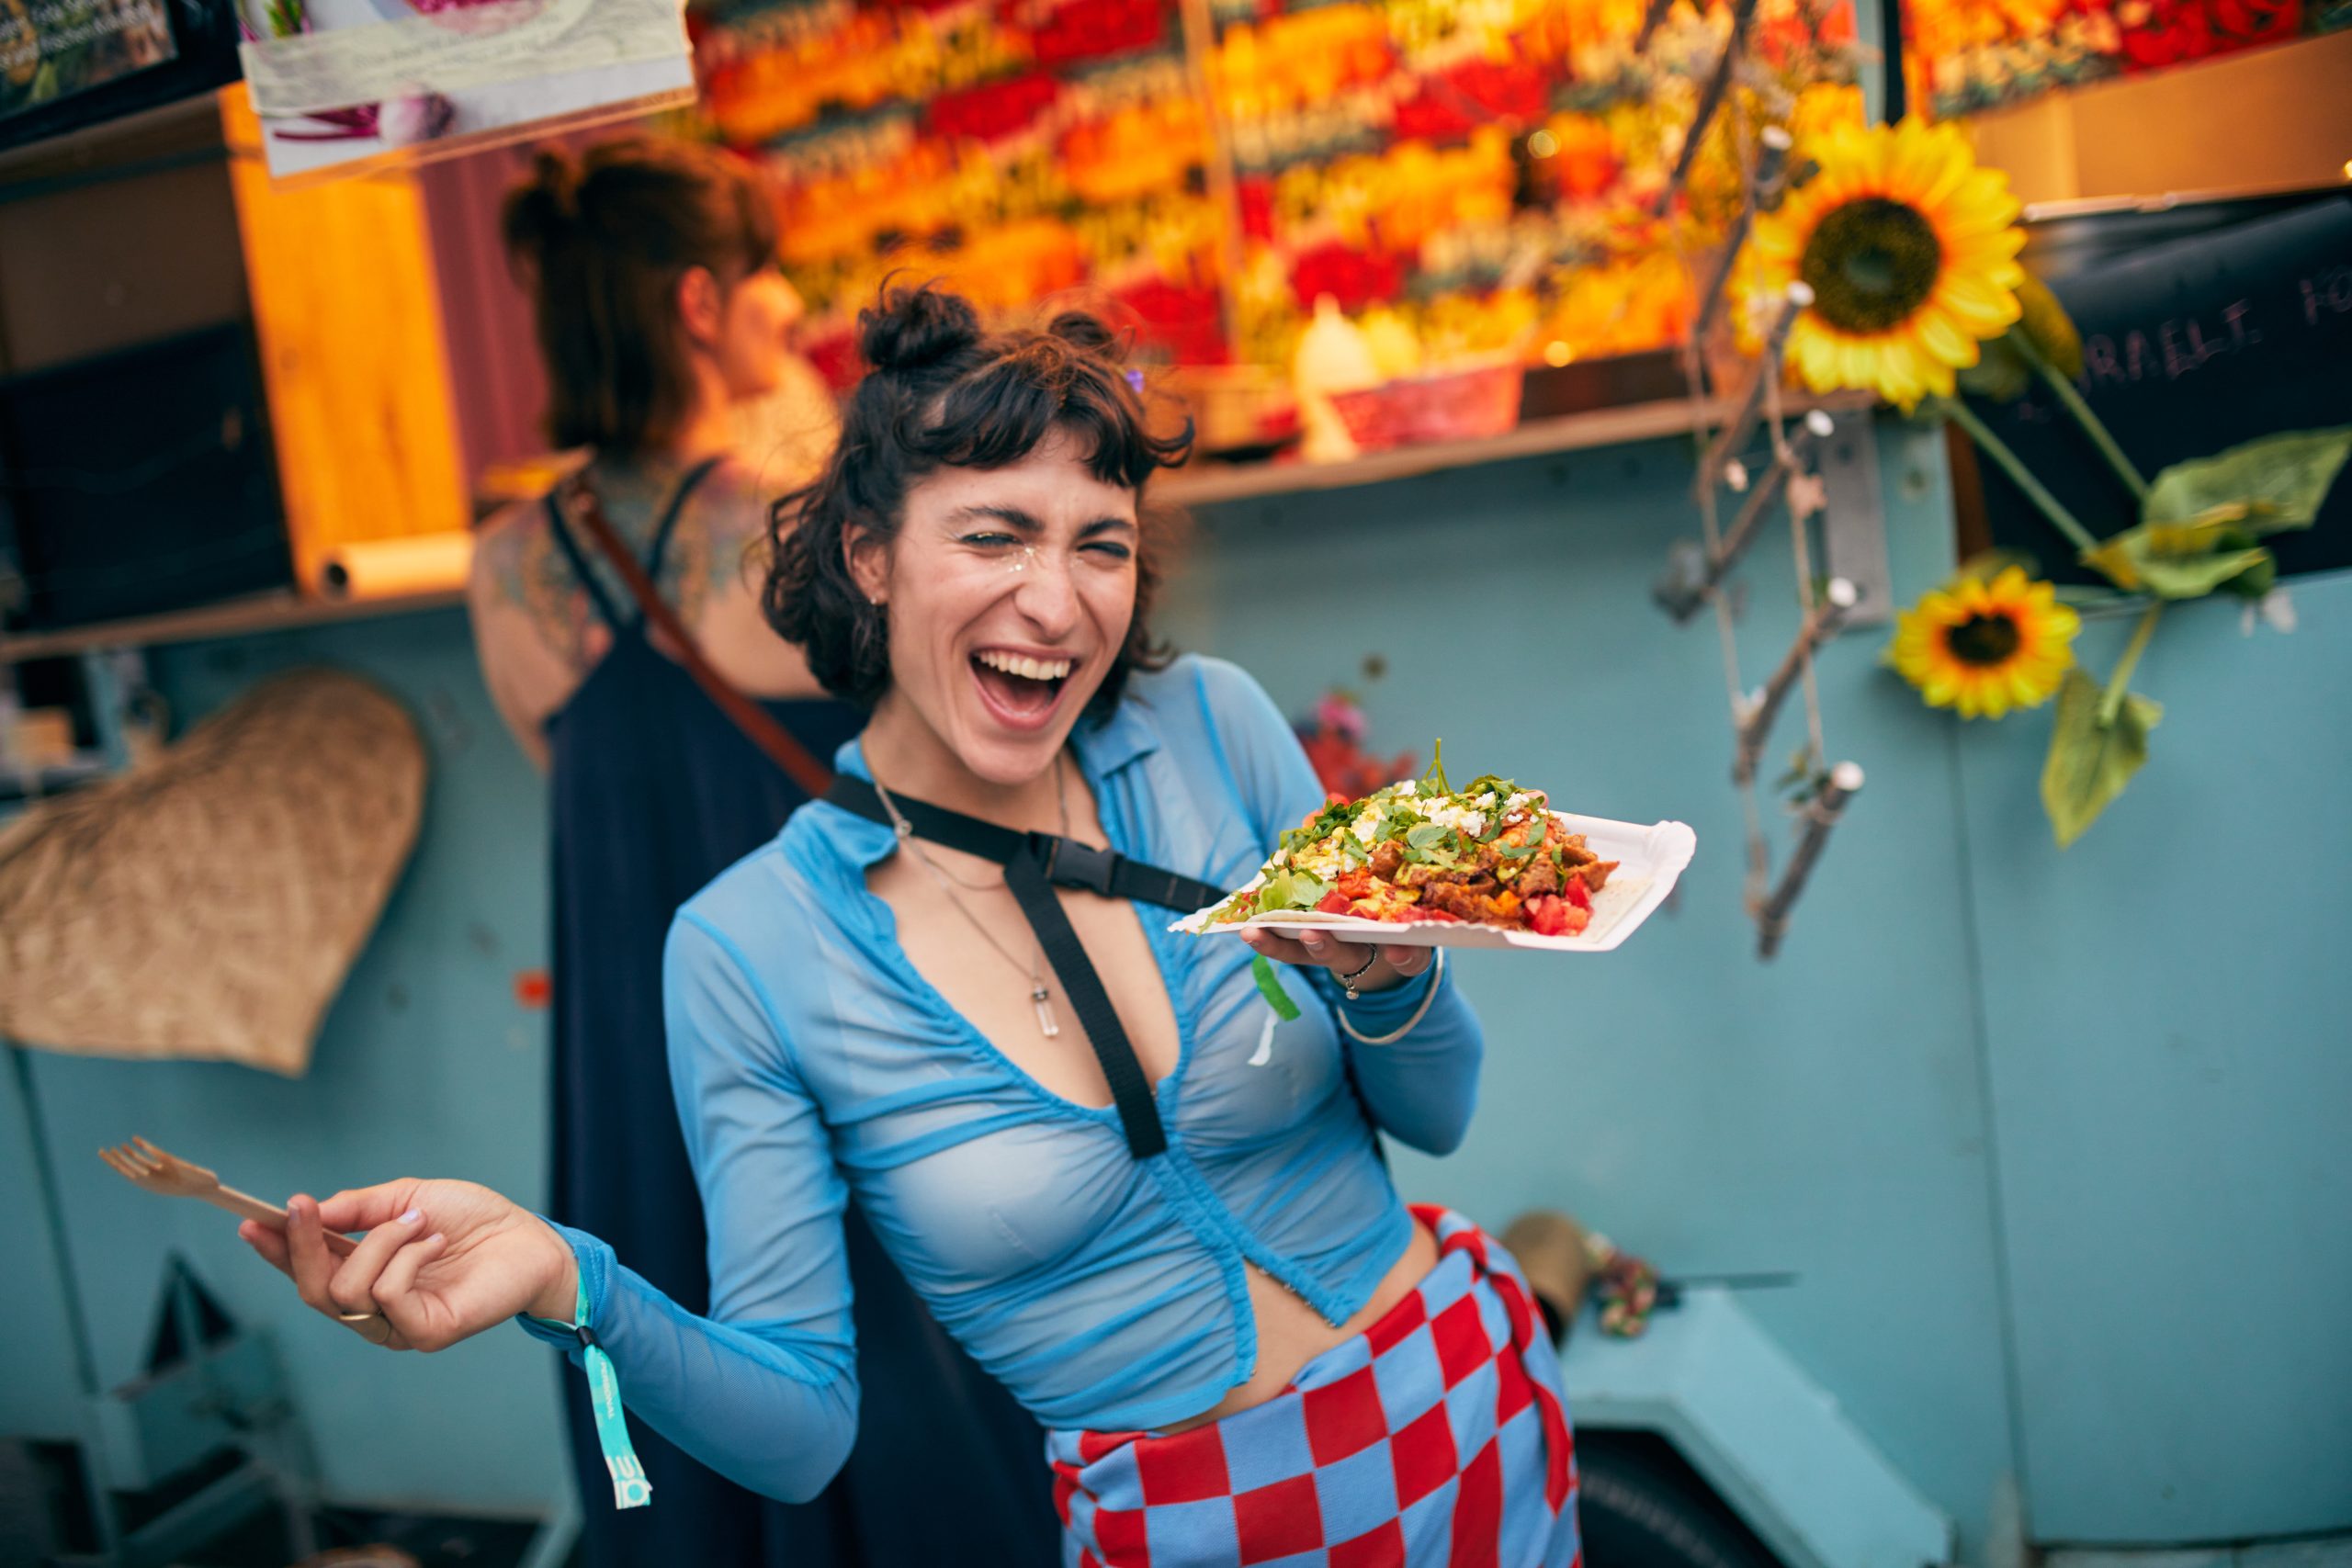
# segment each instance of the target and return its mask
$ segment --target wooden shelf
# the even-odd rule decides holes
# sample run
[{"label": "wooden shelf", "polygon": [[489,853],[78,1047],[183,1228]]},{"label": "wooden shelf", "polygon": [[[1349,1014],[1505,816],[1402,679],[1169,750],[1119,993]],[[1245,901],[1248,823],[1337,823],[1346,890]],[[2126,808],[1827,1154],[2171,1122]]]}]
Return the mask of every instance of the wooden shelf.
[{"label": "wooden shelf", "polygon": [[[1530,423],[1500,436],[1400,448],[1330,464],[1288,463],[1188,467],[1170,475],[1157,492],[1159,498],[1195,508],[1241,500],[1373,484],[1467,467],[1687,434],[1736,412],[1723,400],[1699,406],[1681,399],[1594,411]],[[1871,406],[1868,394],[1840,394],[1828,398],[1790,399],[1795,406],[1845,412]]]},{"label": "wooden shelf", "polygon": [[20,636],[0,635],[0,665],[111,649],[157,646],[456,607],[464,604],[463,591],[453,589],[418,594],[344,600],[316,598],[283,590],[188,610]]}]

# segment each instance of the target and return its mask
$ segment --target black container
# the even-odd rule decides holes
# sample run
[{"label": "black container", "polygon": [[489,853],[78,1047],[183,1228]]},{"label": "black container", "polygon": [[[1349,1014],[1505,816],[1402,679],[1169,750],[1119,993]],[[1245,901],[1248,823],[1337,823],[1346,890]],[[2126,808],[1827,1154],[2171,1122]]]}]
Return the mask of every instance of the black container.
[{"label": "black container", "polygon": [[0,382],[0,506],[7,515],[13,565],[23,581],[20,629],[50,629],[180,609],[293,584],[293,571],[252,328],[237,321]]},{"label": "black container", "polygon": [[1572,362],[1566,366],[1532,368],[1525,373],[1521,414],[1521,423],[1604,409],[1685,398],[1688,394],[1679,350],[1664,349]]}]

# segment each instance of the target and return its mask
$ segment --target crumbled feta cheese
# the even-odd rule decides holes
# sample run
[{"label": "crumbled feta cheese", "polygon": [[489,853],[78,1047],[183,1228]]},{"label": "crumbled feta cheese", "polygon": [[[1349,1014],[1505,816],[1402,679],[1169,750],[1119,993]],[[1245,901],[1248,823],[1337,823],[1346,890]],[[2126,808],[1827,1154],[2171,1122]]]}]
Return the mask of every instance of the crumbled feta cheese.
[{"label": "crumbled feta cheese", "polygon": [[1395,787],[1399,795],[1410,797],[1416,795],[1418,785],[1415,780],[1408,779],[1398,782]]},{"label": "crumbled feta cheese", "polygon": [[1486,815],[1468,805],[1444,800],[1427,808],[1423,814],[1426,820],[1442,827],[1457,830],[1471,838],[1476,838],[1484,832],[1487,821]]},{"label": "crumbled feta cheese", "polygon": [[1360,843],[1367,845],[1372,843],[1385,816],[1376,804],[1370,807],[1357,818],[1352,826],[1353,834]]}]

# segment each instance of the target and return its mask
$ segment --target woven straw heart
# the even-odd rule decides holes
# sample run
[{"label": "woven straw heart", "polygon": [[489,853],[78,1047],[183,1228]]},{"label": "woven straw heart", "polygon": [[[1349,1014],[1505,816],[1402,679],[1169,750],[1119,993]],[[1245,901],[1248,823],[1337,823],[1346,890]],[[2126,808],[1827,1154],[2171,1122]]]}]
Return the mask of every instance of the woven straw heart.
[{"label": "woven straw heart", "polygon": [[113,1056],[226,1059],[294,1077],[305,1071],[317,1026],[374,924],[416,840],[426,775],[423,746],[409,716],[378,687],[334,671],[305,671],[267,681],[207,720],[144,769],[35,807],[0,835],[0,1034],[50,1049]]}]

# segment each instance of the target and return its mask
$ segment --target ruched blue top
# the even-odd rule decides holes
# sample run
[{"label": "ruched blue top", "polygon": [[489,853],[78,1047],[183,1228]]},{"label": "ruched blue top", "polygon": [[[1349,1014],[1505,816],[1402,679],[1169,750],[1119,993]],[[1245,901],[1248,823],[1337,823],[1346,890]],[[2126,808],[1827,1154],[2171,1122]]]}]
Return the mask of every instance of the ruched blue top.
[{"label": "ruched blue top", "polygon": [[[889,829],[820,803],[798,810],[775,841],[732,866],[681,909],[667,942],[665,992],[672,1085],[707,1213],[712,1288],[709,1317],[690,1315],[631,1272],[597,1239],[570,1229],[594,1332],[614,1360],[626,1406],[704,1462],[750,1487],[786,1499],[813,1495],[843,1461],[855,1431],[856,1388],[839,1215],[853,1190],[877,1235],[946,1329],[1047,1427],[1115,1431],[1160,1427],[1207,1410],[1254,1371],[1257,1346],[1243,1264],[1252,1262],[1335,1325],[1358,1313],[1410,1242],[1411,1223],[1377,1155],[1370,1120],[1405,1144],[1441,1155],[1458,1145],[1471,1111],[1483,1038],[1453,984],[1424,977],[1348,1004],[1326,971],[1276,968],[1302,1015],[1280,1022],[1254,986],[1245,943],[1167,933],[1170,912],[1137,907],[1181,1030],[1178,1065],[1155,1089],[1170,1148],[1140,1163],[1129,1154],[1114,1110],[1078,1104],[1043,1089],[971,1027],[907,961],[888,907],[867,891],[864,874],[896,847]],[[1224,886],[1238,886],[1324,795],[1294,735],[1262,689],[1231,664],[1193,656],[1136,678],[1109,719],[1078,726],[1071,743],[1114,850]],[[1335,1009],[1369,1037],[1390,1033],[1427,999],[1427,1014],[1395,1043],[1365,1047],[1340,1033]],[[869,777],[854,740],[836,765]]]}]

